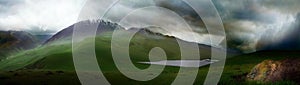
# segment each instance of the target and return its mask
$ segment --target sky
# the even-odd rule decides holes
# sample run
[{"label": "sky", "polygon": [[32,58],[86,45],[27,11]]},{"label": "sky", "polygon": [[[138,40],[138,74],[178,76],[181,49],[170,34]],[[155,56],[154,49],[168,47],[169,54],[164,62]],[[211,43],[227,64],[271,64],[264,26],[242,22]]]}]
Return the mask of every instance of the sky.
[{"label": "sky", "polygon": [[[273,42],[277,42],[279,43],[286,38],[291,36],[290,33],[297,29],[296,25],[298,24],[297,15],[300,11],[300,0],[212,0],[220,15],[224,24],[228,40],[228,45],[234,48],[249,52],[257,50],[259,45],[264,45],[258,48],[263,48],[267,44]],[[27,31],[36,34],[53,34],[79,21],[78,18],[82,8],[85,4],[85,0],[0,0],[0,30],[14,30]],[[179,0],[121,0],[121,2],[111,9],[108,13],[109,16],[104,18],[113,21],[117,21],[117,18],[124,17],[123,13],[129,13],[140,7],[150,6],[154,5],[166,8],[175,12],[184,19],[193,30],[194,31],[187,30],[183,25],[179,24],[177,19],[164,12],[159,9],[144,9],[130,15],[121,25],[127,28],[134,27],[146,26],[149,24],[154,24],[165,25],[163,29],[169,31],[164,34],[176,36],[184,40],[205,44],[209,43],[208,37],[211,35],[218,38],[218,34],[208,34],[207,30],[203,24],[201,19],[189,5]],[[96,11],[103,11],[101,5],[96,4],[89,7],[99,8],[95,11],[89,13],[96,15],[100,13]],[[198,39],[189,39],[190,34],[197,36]],[[144,20],[155,20],[150,23]],[[94,19],[89,17],[88,17],[82,19]],[[202,3],[199,3],[199,5],[206,5]]]},{"label": "sky", "polygon": [[34,31],[34,33],[36,33],[40,32],[44,33],[51,32],[49,33],[55,32],[75,23],[77,20],[78,15],[80,11],[80,9],[83,3],[83,0],[0,0],[0,30],[19,30]]}]

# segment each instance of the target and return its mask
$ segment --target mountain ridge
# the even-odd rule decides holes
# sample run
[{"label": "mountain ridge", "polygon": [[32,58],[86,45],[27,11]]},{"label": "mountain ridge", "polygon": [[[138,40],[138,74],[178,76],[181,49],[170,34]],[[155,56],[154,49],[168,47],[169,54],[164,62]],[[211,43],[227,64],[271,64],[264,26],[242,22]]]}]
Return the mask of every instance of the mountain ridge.
[{"label": "mountain ridge", "polygon": [[9,30],[11,31],[0,31],[0,52],[2,57],[7,55],[9,53],[13,51],[20,50],[24,50],[33,48],[37,46],[38,46],[38,39],[36,37],[29,33],[24,31],[13,31]]},{"label": "mountain ridge", "polygon": [[[107,32],[114,31],[118,29],[129,31],[135,31],[140,34],[145,35],[148,37],[153,38],[153,36],[157,36],[161,37],[172,38],[182,41],[190,43],[194,43],[196,42],[191,42],[183,40],[174,36],[166,35],[165,35],[161,33],[152,31],[151,28],[153,28],[153,26],[143,27],[132,27],[128,29],[126,29],[120,25],[116,23],[110,21],[100,20],[86,20],[74,24],[60,31],[54,35],[49,39],[44,42],[43,45],[53,42],[57,40],[62,39],[71,40],[72,38],[73,30],[76,25],[98,25],[97,32],[96,31],[97,35],[98,35],[102,33]],[[210,48],[220,49],[221,51],[221,48],[216,47],[199,43],[195,43],[198,44],[199,48],[205,49]],[[230,55],[231,54],[239,54],[242,52],[240,51],[231,49],[227,48],[226,48]],[[155,27],[158,28],[160,27]]]}]

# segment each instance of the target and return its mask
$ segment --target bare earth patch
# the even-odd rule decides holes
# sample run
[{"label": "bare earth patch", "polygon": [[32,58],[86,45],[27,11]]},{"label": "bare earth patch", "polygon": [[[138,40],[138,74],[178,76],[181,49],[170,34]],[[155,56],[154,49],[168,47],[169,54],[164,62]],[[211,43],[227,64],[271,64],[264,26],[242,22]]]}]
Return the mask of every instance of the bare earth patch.
[{"label": "bare earth patch", "polygon": [[283,60],[277,61],[270,60],[266,60],[255,66],[252,70],[247,76],[247,80],[253,81],[270,82],[282,81],[286,81],[286,80],[295,82],[300,83],[300,59],[287,59]]}]

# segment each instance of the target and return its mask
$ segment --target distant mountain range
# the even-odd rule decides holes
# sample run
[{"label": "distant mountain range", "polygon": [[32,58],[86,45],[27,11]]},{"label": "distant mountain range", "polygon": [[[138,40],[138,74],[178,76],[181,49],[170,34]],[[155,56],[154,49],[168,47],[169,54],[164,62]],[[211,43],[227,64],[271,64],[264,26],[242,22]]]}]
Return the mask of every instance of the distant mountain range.
[{"label": "distant mountain range", "polygon": [[38,45],[38,39],[34,36],[29,33],[22,31],[0,31],[0,56],[5,56],[8,52],[17,50],[28,49],[33,48]]}]

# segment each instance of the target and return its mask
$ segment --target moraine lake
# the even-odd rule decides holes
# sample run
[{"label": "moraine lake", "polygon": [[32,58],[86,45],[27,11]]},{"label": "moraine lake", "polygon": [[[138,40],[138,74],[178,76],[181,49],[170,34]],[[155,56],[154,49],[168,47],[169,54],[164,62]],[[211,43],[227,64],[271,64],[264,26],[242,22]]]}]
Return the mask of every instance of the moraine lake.
[{"label": "moraine lake", "polygon": [[166,60],[151,62],[139,62],[137,63],[145,64],[160,65],[170,66],[179,67],[200,67],[208,65],[214,63],[218,62],[218,60],[215,60],[205,59],[203,60]]}]

